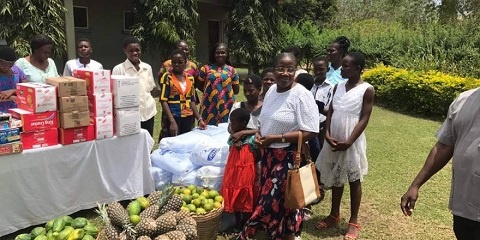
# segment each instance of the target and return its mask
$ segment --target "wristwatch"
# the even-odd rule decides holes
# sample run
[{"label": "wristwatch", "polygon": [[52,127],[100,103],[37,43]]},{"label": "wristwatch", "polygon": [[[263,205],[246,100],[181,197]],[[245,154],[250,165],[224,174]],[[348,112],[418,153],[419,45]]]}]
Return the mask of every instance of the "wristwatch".
[{"label": "wristwatch", "polygon": [[284,143],[285,143],[285,134],[282,134],[281,137],[281,142]]}]

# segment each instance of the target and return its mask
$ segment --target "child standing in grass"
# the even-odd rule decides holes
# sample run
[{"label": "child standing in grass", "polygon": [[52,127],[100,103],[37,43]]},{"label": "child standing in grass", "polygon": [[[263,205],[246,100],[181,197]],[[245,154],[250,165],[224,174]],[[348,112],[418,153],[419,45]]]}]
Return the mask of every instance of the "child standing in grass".
[{"label": "child standing in grass", "polygon": [[340,206],[344,185],[347,181],[350,186],[351,210],[351,216],[349,220],[347,232],[344,239],[358,239],[360,228],[357,218],[361,201],[362,191],[361,183],[368,170],[368,165],[366,155],[366,140],[364,131],[367,126],[373,108],[374,90],[372,86],[361,79],[361,74],[365,66],[365,58],[363,54],[357,52],[353,52],[346,55],[342,61],[341,76],[349,81],[339,83],[334,87],[333,94],[333,98],[328,111],[326,123],[326,143],[322,150],[316,163],[321,173],[321,182],[328,188],[332,188],[332,207],[329,216],[319,221],[315,226],[318,229],[323,230],[337,225],[340,218]]},{"label": "child standing in grass", "polygon": [[245,108],[237,108],[231,112],[229,128],[233,132],[228,141],[230,149],[224,175],[222,187],[222,195],[224,198],[224,208],[226,212],[231,212],[235,213],[236,223],[235,232],[239,232],[253,211],[254,201],[254,192],[256,155],[256,149],[254,145],[255,137],[254,133],[245,135],[240,140],[233,137],[236,133],[249,131],[248,125],[250,121],[250,112]]},{"label": "child standing in grass", "polygon": [[198,112],[194,99],[195,93],[193,76],[189,75],[184,71],[188,62],[186,53],[182,49],[177,49],[172,52],[171,59],[171,63],[173,67],[171,73],[168,72],[164,73],[159,82],[161,93],[160,100],[163,111],[162,112],[162,129],[159,137],[159,141],[164,137],[171,137],[191,131],[194,124],[195,119],[197,119],[201,129],[205,129],[206,125]]}]

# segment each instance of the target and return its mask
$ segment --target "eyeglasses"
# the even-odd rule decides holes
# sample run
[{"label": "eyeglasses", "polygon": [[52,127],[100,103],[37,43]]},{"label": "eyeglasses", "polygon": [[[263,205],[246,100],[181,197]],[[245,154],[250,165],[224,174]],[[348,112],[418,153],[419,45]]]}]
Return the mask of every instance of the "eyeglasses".
[{"label": "eyeglasses", "polygon": [[274,68],[276,72],[282,74],[286,71],[287,73],[291,74],[295,73],[296,69],[292,67],[276,67]]}]

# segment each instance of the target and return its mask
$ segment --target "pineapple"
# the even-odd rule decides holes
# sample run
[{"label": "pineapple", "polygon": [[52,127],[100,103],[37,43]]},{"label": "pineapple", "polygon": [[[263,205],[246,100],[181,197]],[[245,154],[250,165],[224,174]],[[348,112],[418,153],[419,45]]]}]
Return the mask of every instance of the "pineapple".
[{"label": "pineapple", "polygon": [[165,234],[166,235],[171,239],[174,240],[186,240],[186,236],[183,232],[179,231],[171,231]]},{"label": "pineapple", "polygon": [[186,217],[182,219],[179,222],[178,220],[178,224],[182,224],[191,225],[195,227],[197,226],[197,222],[190,216]]},{"label": "pineapple", "polygon": [[141,236],[136,239],[138,240],[153,240],[148,236]]},{"label": "pineapple", "polygon": [[177,222],[187,217],[190,217],[190,213],[189,211],[181,210],[176,213],[176,218]]},{"label": "pineapple", "polygon": [[155,219],[159,216],[160,206],[158,204],[155,204],[148,207],[148,208],[141,212],[139,216],[142,218],[140,219],[147,218]]},{"label": "pineapple", "polygon": [[107,205],[107,213],[111,223],[119,227],[124,227],[124,225],[126,225],[130,223],[129,215],[127,211],[120,203],[116,202],[113,202]]},{"label": "pineapple", "polygon": [[119,239],[119,235],[121,231],[121,229],[120,228],[115,226],[111,224],[108,224],[105,228],[104,230],[106,239],[109,240],[117,240]]},{"label": "pineapple", "polygon": [[189,240],[195,240],[199,237],[197,235],[197,231],[196,227],[192,226],[193,225],[180,224],[176,226],[176,230],[183,232],[186,236],[186,239]]},{"label": "pineapple", "polygon": [[176,229],[177,222],[175,216],[176,216],[175,212],[171,211],[168,212],[162,215],[158,218],[156,219],[157,227],[157,234],[163,234],[165,233]]},{"label": "pineapple", "polygon": [[151,193],[147,198],[151,204],[157,203],[160,198],[161,194],[162,196],[162,191],[155,191]]},{"label": "pineapple", "polygon": [[173,211],[178,212],[182,206],[183,205],[183,201],[180,195],[173,195],[161,209],[160,212],[161,215],[169,211]]},{"label": "pineapple", "polygon": [[135,234],[135,232],[133,228],[127,211],[117,202],[114,202],[110,204],[109,203],[108,208],[104,203],[103,205],[97,204],[99,208],[95,211],[101,216],[102,220],[106,226],[106,231],[107,239],[112,240],[122,239],[133,238]]},{"label": "pineapple", "polygon": [[154,240],[174,240],[170,238],[166,235],[161,235],[157,236]]},{"label": "pineapple", "polygon": [[142,218],[140,222],[136,225],[134,229],[136,232],[138,236],[150,236],[150,237],[154,236],[157,230],[157,225],[155,220],[151,218]]}]

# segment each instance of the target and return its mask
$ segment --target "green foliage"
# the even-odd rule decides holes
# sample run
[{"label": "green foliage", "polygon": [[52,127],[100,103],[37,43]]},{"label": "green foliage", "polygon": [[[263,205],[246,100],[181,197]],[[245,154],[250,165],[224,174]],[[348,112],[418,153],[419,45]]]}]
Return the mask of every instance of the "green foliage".
[{"label": "green foliage", "polygon": [[363,79],[373,85],[376,90],[376,99],[379,103],[396,110],[405,111],[412,113],[416,113],[432,117],[438,117],[445,116],[448,110],[449,105],[456,97],[460,93],[480,86],[480,80],[469,78],[456,77],[441,73],[437,71],[430,71],[424,72],[412,71],[381,65],[375,67],[366,71],[363,75]]},{"label": "green foliage", "polygon": [[321,36],[319,28],[311,21],[306,21],[299,23],[289,24],[283,21],[280,26],[280,31],[282,38],[282,49],[293,45],[300,48],[302,53],[302,65],[306,65],[307,70],[311,69],[311,61],[319,54],[324,52],[324,47],[323,47],[317,43],[321,41],[320,36]]},{"label": "green foliage", "polygon": [[134,14],[134,25],[132,28],[132,35],[136,36],[142,43],[142,47],[152,51],[159,49],[163,59],[167,57],[171,50],[171,46],[178,40],[182,39],[188,42],[192,56],[194,56],[195,43],[194,38],[195,28],[199,20],[199,15],[197,9],[197,0],[135,0],[133,4]]},{"label": "green foliage", "polygon": [[62,57],[66,55],[66,38],[64,28],[64,21],[66,10],[62,0],[52,0],[48,1],[40,0],[20,0],[8,1],[3,0],[0,9],[0,21],[2,25],[0,29],[0,39],[5,39],[10,46],[16,50],[19,56],[25,56],[30,54],[30,39],[37,34],[44,34],[49,36],[54,43],[53,56]]},{"label": "green foliage", "polygon": [[357,50],[365,53],[367,60],[367,65],[372,66],[378,63],[382,63],[402,68],[418,70],[435,70],[462,76],[480,78],[480,68],[477,66],[480,61],[480,35],[476,34],[480,29],[480,25],[473,20],[467,20],[454,24],[445,25],[438,23],[432,23],[419,25],[407,26],[397,22],[385,22],[375,19],[370,19],[343,27],[334,29],[325,29],[322,33],[317,45],[325,45],[337,36],[344,35],[350,38],[352,43],[351,50]]},{"label": "green foliage", "polygon": [[278,10],[277,0],[240,0],[235,2],[233,10],[230,12],[226,28],[226,33],[231,54],[245,59],[254,72],[258,72],[259,65],[270,63],[280,47],[279,36],[279,26],[280,16]]},{"label": "green foliage", "polygon": [[279,6],[283,14],[283,18],[286,22],[291,24],[305,21],[309,21],[313,22],[317,25],[323,25],[327,23],[335,12],[336,9],[334,4],[335,0],[286,0]]}]

